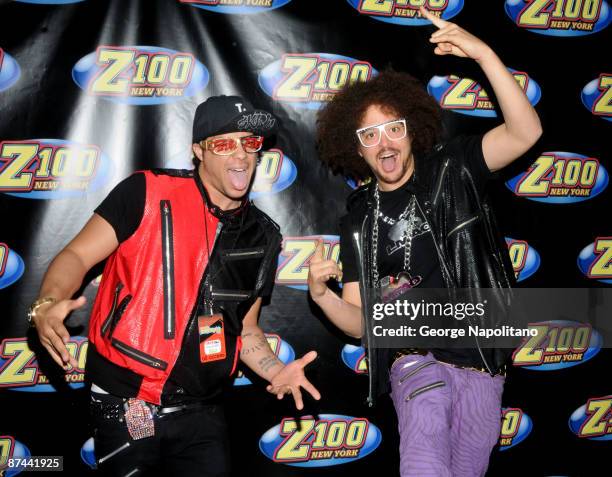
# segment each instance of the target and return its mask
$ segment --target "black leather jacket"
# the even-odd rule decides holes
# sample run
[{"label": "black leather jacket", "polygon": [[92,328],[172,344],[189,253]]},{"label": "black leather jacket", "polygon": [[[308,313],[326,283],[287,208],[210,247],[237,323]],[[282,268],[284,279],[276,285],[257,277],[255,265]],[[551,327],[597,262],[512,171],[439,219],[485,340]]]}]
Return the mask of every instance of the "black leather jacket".
[{"label": "black leather jacket", "polygon": [[[476,186],[469,168],[438,145],[434,153],[424,159],[416,159],[414,182],[417,208],[428,222],[433,234],[445,285],[450,289],[456,288],[473,289],[472,300],[478,300],[479,288],[491,288],[501,309],[510,304],[511,292],[515,279],[505,243],[498,231],[489,205]],[[374,208],[373,196],[374,181],[353,192],[348,199],[347,206],[354,246],[360,261],[360,286],[362,302],[366,300],[366,288],[372,288],[371,259],[371,219]],[[380,379],[388,374],[387,363],[379,358],[378,350],[367,346],[371,341],[370,326],[365,326],[363,341],[368,350],[370,382],[369,404],[372,405],[376,396],[387,390],[387,379]],[[509,356],[508,350],[498,349],[482,349],[477,342],[475,346],[480,350],[483,365],[493,375],[499,371]],[[499,324],[504,317],[500,316],[493,325]]]}]

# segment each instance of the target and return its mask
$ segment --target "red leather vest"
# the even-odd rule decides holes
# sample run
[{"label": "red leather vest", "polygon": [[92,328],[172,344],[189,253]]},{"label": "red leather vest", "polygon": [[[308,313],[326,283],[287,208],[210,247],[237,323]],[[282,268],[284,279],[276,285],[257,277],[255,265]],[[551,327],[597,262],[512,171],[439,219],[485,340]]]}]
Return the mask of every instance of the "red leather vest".
[{"label": "red leather vest", "polygon": [[195,306],[201,282],[207,266],[209,254],[208,246],[212,249],[219,220],[208,211],[193,178],[158,175],[146,170],[146,198],[143,218],[136,232],[120,245],[108,259],[93,308],[90,323],[89,340],[104,358],[143,377],[137,397],[148,402],[159,404],[163,387],[179,355],[185,330]]}]

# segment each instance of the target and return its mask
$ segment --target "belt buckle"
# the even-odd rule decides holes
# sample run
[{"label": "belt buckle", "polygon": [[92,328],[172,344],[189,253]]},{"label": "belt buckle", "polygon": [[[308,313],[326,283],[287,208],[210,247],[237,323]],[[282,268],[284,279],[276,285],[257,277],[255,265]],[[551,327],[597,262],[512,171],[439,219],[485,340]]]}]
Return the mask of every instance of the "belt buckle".
[{"label": "belt buckle", "polygon": [[154,407],[153,410],[145,401],[133,398],[129,398],[125,404],[124,403],[125,412],[124,416],[126,421],[128,431],[133,440],[139,440],[145,438],[154,436],[155,432],[153,416]]}]

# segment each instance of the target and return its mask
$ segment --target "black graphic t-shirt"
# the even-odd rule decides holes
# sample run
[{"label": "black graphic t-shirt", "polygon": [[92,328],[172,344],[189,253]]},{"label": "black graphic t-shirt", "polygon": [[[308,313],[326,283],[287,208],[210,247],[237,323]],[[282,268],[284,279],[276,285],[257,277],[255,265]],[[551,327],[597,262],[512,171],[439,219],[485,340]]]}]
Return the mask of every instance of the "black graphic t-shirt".
[{"label": "black graphic t-shirt", "polygon": [[389,192],[380,192],[380,213],[378,221],[379,233],[377,258],[379,274],[379,279],[389,276],[394,276],[403,271],[407,271],[413,277],[420,277],[421,281],[418,286],[430,288],[444,288],[444,283],[432,234],[428,223],[419,208],[415,206],[408,270],[404,269],[406,246],[408,239],[407,233],[410,220],[410,212],[404,220],[398,220],[401,215],[406,215],[405,211],[408,206],[413,195],[413,188],[412,181],[408,181],[403,187]]},{"label": "black graphic t-shirt", "polygon": [[[389,276],[395,276],[404,270],[404,253],[407,240],[406,231],[408,218],[404,221],[397,220],[407,207],[414,192],[413,177],[408,182],[398,189],[388,192],[380,192],[379,238],[378,245],[378,263],[379,279]],[[415,207],[415,221],[412,233],[411,255],[409,272],[412,277],[419,276],[422,280],[418,286],[428,288],[441,288],[445,287],[433,235],[421,211]],[[484,160],[482,149],[482,136],[460,136],[448,142],[445,147],[445,155],[450,155],[459,161],[463,161],[470,170],[477,188],[482,191],[491,174]],[[346,217],[341,221],[340,258],[343,268],[343,283],[355,282],[359,280],[356,258],[352,242],[349,219]],[[440,360],[466,366],[480,366],[481,358],[476,349],[452,349],[431,349],[432,353]]]}]

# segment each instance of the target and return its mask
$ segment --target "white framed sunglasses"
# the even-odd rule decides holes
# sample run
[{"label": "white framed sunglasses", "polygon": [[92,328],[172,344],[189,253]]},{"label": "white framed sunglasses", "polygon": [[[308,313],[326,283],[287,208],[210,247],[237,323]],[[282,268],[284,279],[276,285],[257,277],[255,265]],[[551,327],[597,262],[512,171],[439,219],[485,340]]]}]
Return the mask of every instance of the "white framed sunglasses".
[{"label": "white framed sunglasses", "polygon": [[356,130],[357,137],[362,146],[367,148],[377,146],[381,140],[383,131],[389,140],[396,141],[400,140],[406,137],[407,131],[406,121],[404,118],[390,121],[377,125],[364,127]]}]

